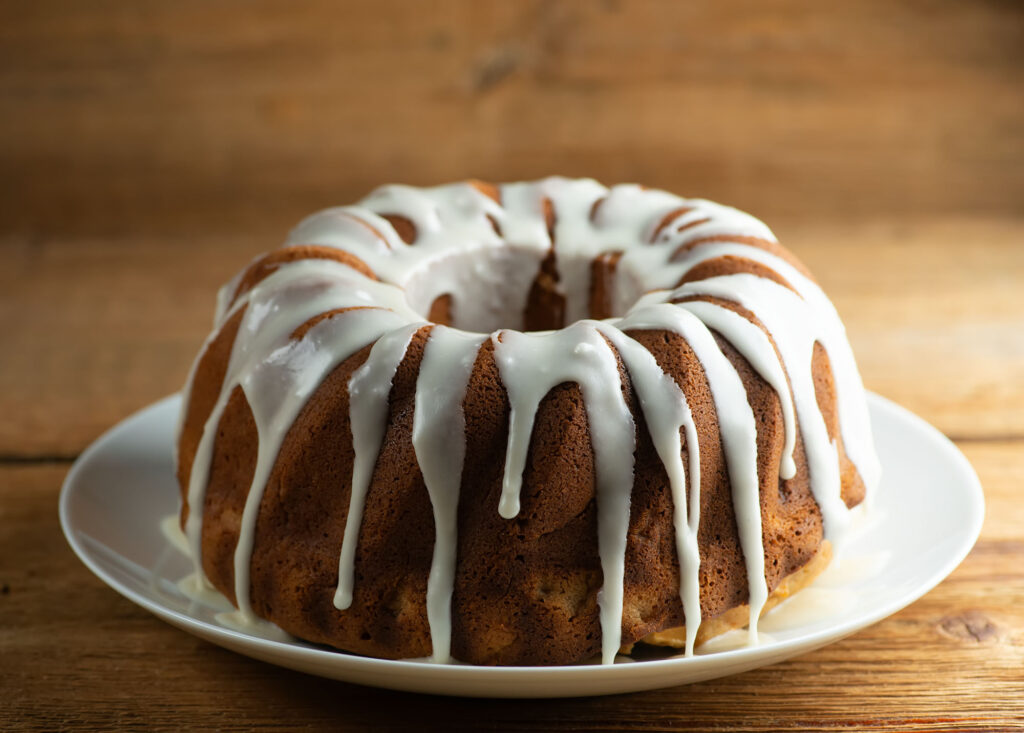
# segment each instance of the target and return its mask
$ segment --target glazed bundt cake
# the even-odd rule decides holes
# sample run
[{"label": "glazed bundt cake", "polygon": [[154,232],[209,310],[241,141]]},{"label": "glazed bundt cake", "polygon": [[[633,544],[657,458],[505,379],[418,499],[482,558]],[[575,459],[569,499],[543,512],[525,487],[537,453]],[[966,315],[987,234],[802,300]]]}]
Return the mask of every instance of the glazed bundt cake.
[{"label": "glazed bundt cake", "polygon": [[637,641],[678,646],[690,653],[701,638],[733,625],[755,627],[769,599],[794,591],[827,562],[829,546],[878,477],[863,388],[838,314],[808,272],[760,221],[729,207],[637,186],[551,178],[496,186],[472,181],[427,189],[385,185],[354,206],[327,209],[301,222],[283,247],[257,259],[221,290],[214,329],[193,366],[185,392],[177,459],[183,523],[199,577],[232,600],[241,619],[264,618],[300,638],[366,656],[507,665],[568,664],[600,656],[605,663]]}]

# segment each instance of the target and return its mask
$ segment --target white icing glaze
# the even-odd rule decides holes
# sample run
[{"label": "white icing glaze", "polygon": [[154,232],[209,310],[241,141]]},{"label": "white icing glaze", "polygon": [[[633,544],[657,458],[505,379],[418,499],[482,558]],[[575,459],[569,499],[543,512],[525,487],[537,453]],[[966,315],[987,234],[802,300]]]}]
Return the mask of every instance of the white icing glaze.
[{"label": "white icing glaze", "polygon": [[467,333],[443,326],[435,326],[431,331],[424,352],[416,387],[412,441],[416,455],[433,508],[435,528],[435,541],[427,589],[427,611],[433,649],[432,661],[446,663],[451,661],[451,601],[454,584],[457,549],[457,512],[465,449],[465,420],[462,407],[469,379],[483,336]]},{"label": "white icing glaze", "polygon": [[841,485],[836,444],[829,439],[827,428],[818,406],[811,366],[814,344],[825,331],[812,307],[791,290],[771,280],[748,274],[738,274],[689,283],[674,291],[674,297],[684,297],[688,295],[710,295],[734,301],[756,314],[774,336],[793,388],[793,398],[808,459],[812,491],[822,513],[826,537],[834,541],[842,536],[850,514],[841,498]]},{"label": "white icing glaze", "polygon": [[202,605],[217,610],[217,615],[224,614],[225,616],[235,611],[234,607],[226,597],[217,591],[207,582],[193,571],[181,579],[176,584],[177,589],[187,598],[191,601],[192,606],[196,607]]},{"label": "white icing glaze", "polygon": [[793,454],[795,447],[796,425],[792,396],[785,371],[771,342],[763,331],[750,321],[733,311],[706,301],[689,301],[677,304],[682,308],[691,312],[710,328],[722,334],[751,364],[761,377],[773,387],[779,396],[784,421],[785,437],[780,468],[780,478],[789,479],[795,475],[796,469]]},{"label": "white icing glaze", "polygon": [[[835,379],[841,432],[847,455],[857,468],[866,486],[870,488],[876,486],[880,478],[880,467],[874,448],[864,388],[842,323],[833,305],[818,285],[785,260],[762,249],[742,244],[720,242],[698,246],[675,264],[685,272],[700,263],[713,258],[730,255],[746,258],[767,266],[783,277],[809,305],[807,312],[814,317],[817,336],[829,355]],[[775,337],[776,331],[766,324],[770,333]],[[798,327],[800,324],[790,323],[783,327]],[[761,321],[760,313],[755,312]]]},{"label": "white icing glaze", "polygon": [[[697,652],[698,656],[702,656],[732,651],[746,647],[750,645],[749,634],[740,629],[733,629],[710,639],[703,643]],[[761,631],[758,642],[767,644],[776,641],[775,637]]]},{"label": "white icing glaze", "polygon": [[240,614],[247,619],[252,615],[249,603],[250,571],[256,523],[266,485],[284,437],[309,397],[324,378],[339,364],[360,349],[373,343],[401,323],[391,311],[378,309],[357,309],[344,312],[315,324],[301,340],[293,341],[278,349],[245,376],[241,384],[251,408],[259,436],[256,467],[243,511],[240,534],[234,556],[235,595]]},{"label": "white icing glaze", "polygon": [[161,532],[170,545],[186,556],[190,555],[188,541],[180,525],[180,516],[176,514],[165,516],[161,521],[160,526]]},{"label": "white icing glaze", "polygon": [[[674,510],[673,518],[677,554],[680,566],[680,593],[687,621],[685,653],[691,656],[701,619],[699,584],[699,551],[697,541],[700,512],[700,456],[697,430],[685,395],[672,378],[663,371],[649,351],[617,328],[603,325],[597,328],[614,346],[623,360],[637,394],[655,448],[666,469],[672,494]],[[682,458],[681,427],[685,430],[690,480],[689,507],[687,502],[686,475]]]},{"label": "white icing glaze", "polygon": [[[204,582],[200,552],[203,508],[218,427],[233,389],[240,385],[251,407],[260,441],[234,559],[239,623],[252,621],[248,587],[253,543],[264,488],[290,426],[322,379],[352,354],[372,344],[366,363],[349,380],[350,412],[355,456],[349,512],[340,553],[335,605],[342,611],[352,604],[354,561],[365,501],[385,429],[391,383],[412,338],[436,297],[450,294],[455,328],[433,327],[426,343],[415,395],[413,446],[433,507],[436,534],[426,605],[435,661],[450,661],[452,591],[456,574],[457,512],[465,447],[462,403],[477,351],[490,332],[495,358],[512,407],[499,512],[507,519],[518,515],[522,477],[538,404],[553,387],[566,382],[580,385],[594,446],[600,559],[605,582],[599,593],[603,662],[612,662],[621,637],[624,568],[636,440],[634,420],[623,395],[618,353],[641,408],[672,491],[681,598],[687,622],[687,654],[691,653],[700,618],[698,530],[700,518],[700,454],[695,424],[684,392],[629,331],[662,329],[683,336],[702,364],[718,416],[750,591],[750,641],[757,641],[757,619],[767,595],[758,487],[755,421],[740,378],[707,329],[723,334],[778,393],[786,426],[780,477],[792,477],[796,429],[802,431],[813,487],[833,543],[845,525],[846,509],[839,498],[837,454],[815,405],[809,358],[816,340],[826,348],[834,370],[843,444],[871,493],[878,479],[863,390],[839,316],[817,285],[785,260],[755,243],[776,241],[767,226],[736,209],[630,185],[606,188],[593,180],[548,179],[500,186],[501,205],[468,182],[420,190],[406,186],[382,186],[357,205],[329,209],[305,219],[289,236],[288,243],[339,247],[364,261],[380,281],[331,260],[304,260],[283,264],[232,304],[241,275],[220,291],[215,328],[201,355],[232,315],[245,308],[219,397],[205,425],[189,478],[186,532],[198,583]],[[520,324],[528,290],[541,262],[553,248],[569,326],[554,332],[521,333],[506,326]],[[749,273],[675,285],[700,262],[728,255],[754,260],[782,276],[797,293]],[[587,321],[591,262],[604,252],[621,252],[611,290],[612,310],[625,318]],[[667,303],[690,296],[711,296],[735,302],[753,314],[771,335],[729,309],[706,302]],[[388,218],[401,216],[415,227],[415,242],[406,245]],[[315,324],[298,340],[292,332],[322,312],[353,308]],[[545,200],[554,213],[553,237],[545,220]],[[186,403],[198,363],[196,359],[186,387]]]},{"label": "white icing glaze", "polygon": [[538,404],[551,389],[562,383],[574,383],[580,386],[588,419],[594,455],[597,488],[598,546],[604,581],[598,596],[602,633],[602,659],[611,664],[620,646],[623,593],[624,562],[633,476],[635,425],[622,393],[617,359],[592,321],[581,321],[559,331],[532,333],[503,331],[493,335],[494,354],[511,406],[509,436],[499,513],[508,520],[519,514],[521,483]]},{"label": "white icing glaze", "polygon": [[[277,455],[277,446],[305,401],[326,373],[322,371],[348,356],[342,352],[349,343],[342,327],[333,338],[317,338],[326,330],[335,331],[329,324],[368,319],[377,324],[376,337],[403,324],[401,310],[407,311],[398,288],[369,280],[346,266],[328,261],[302,260],[283,266],[256,286],[224,314],[223,322],[245,306],[227,369],[222,390],[206,424],[194,458],[188,489],[189,515],[185,527],[198,579],[205,582],[201,561],[201,534],[204,499],[218,426],[234,387],[241,386],[250,402],[260,438],[256,472],[242,522],[242,532],[235,555],[236,571],[241,565],[243,578],[236,578],[236,592],[244,581],[244,589],[238,599],[241,613],[248,614],[248,563],[245,556],[250,546],[264,481]],[[358,308],[324,320],[312,328],[300,342],[291,339],[292,332],[308,320],[323,313],[340,308]],[[376,340],[370,333],[366,342]],[[387,310],[376,304],[388,304]]]},{"label": "white icing glaze", "polygon": [[735,515],[748,578],[750,643],[757,644],[757,621],[768,596],[768,591],[765,577],[757,464],[757,438],[755,417],[747,400],[745,388],[734,367],[722,353],[706,325],[690,312],[670,304],[655,304],[632,311],[621,323],[628,328],[664,330],[683,336],[703,367],[716,409],[720,433],[730,481]]},{"label": "white icing glaze", "polygon": [[339,560],[339,577],[333,605],[342,611],[351,605],[355,553],[362,519],[365,500],[385,432],[389,406],[389,398],[394,376],[413,336],[424,324],[413,323],[385,334],[374,344],[366,361],[353,374],[349,382],[351,432],[355,456],[350,501]]}]

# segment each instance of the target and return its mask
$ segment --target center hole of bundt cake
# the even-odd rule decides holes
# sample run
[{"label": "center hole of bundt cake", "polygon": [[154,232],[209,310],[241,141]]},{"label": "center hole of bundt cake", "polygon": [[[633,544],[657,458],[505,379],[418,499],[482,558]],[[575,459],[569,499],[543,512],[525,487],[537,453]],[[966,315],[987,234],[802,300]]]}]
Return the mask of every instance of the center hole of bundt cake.
[{"label": "center hole of bundt cake", "polygon": [[[469,331],[487,333],[502,329],[541,331],[557,329],[581,318],[599,319],[622,315],[615,288],[629,284],[616,281],[618,253],[604,253],[592,259],[564,257],[556,260],[553,250],[542,256],[535,250],[508,246],[504,247],[454,253],[424,265],[407,280],[405,287],[406,297],[411,307],[429,321]],[[619,287],[628,291],[636,289]]]}]

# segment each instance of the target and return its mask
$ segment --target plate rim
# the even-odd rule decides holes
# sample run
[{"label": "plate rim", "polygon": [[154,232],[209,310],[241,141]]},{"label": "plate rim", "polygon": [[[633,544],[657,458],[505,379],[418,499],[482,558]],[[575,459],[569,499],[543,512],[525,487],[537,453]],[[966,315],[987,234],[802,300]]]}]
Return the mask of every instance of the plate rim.
[{"label": "plate rim", "polygon": [[[488,678],[490,684],[536,682],[589,683],[598,686],[584,695],[608,694],[676,685],[736,673],[781,661],[839,640],[896,613],[928,593],[957,568],[978,541],[985,514],[984,492],[975,470],[959,448],[934,426],[904,407],[878,394],[867,392],[869,409],[882,411],[914,428],[931,442],[941,446],[963,481],[957,481],[971,507],[961,543],[930,574],[889,601],[844,623],[759,647],[744,647],[703,656],[669,658],[610,665],[585,665],[492,667],[457,664],[440,665],[429,661],[376,659],[337,650],[309,646],[304,642],[276,641],[217,626],[165,606],[131,588],[108,572],[82,543],[70,515],[72,500],[81,476],[96,457],[139,423],[180,401],[181,393],[174,393],[141,408],[105,431],[78,456],[66,475],[60,491],[59,512],[61,528],[72,550],[89,570],[117,593],[169,624],[232,651],[281,666],[336,679],[394,689],[463,696],[498,697],[495,693],[471,690],[447,691],[444,687]],[[534,689],[522,693],[509,688],[500,697],[574,697],[581,693]],[[675,682],[667,672],[691,670],[685,682]],[[721,666],[730,667],[722,674],[704,674]],[[623,676],[636,678],[633,685],[620,683]],[[655,676],[661,684],[652,685],[642,680]],[[415,683],[422,676],[428,684]],[[366,683],[367,676],[377,679]]]}]

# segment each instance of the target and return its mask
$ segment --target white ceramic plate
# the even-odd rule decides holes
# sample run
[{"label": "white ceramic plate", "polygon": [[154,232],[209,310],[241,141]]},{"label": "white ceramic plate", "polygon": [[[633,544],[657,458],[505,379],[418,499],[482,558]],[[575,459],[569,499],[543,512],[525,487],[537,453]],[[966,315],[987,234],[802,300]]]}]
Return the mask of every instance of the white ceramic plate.
[{"label": "white ceramic plate", "polygon": [[758,647],[737,645],[737,631],[708,643],[697,656],[643,661],[627,660],[608,666],[489,668],[363,658],[294,640],[282,641],[227,628],[217,621],[226,601],[212,598],[209,602],[191,600],[179,590],[177,582],[191,570],[191,563],[160,533],[160,521],[178,510],[178,491],[172,464],[172,444],[181,397],[168,397],[120,423],[91,445],[74,464],[65,481],[60,500],[60,519],[67,539],[82,561],[109,586],[165,621],[223,647],[274,664],[329,678],[394,689],[449,695],[503,697],[556,697],[622,693],[677,685],[734,674],[799,655],[851,634],[901,609],[933,588],[961,562],[977,539],[985,506],[979,481],[968,462],[950,441],[915,415],[878,396],[870,395],[870,413],[885,475],[870,512],[831,568],[815,584],[761,619],[764,633]]}]

